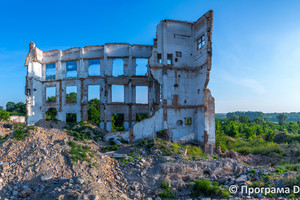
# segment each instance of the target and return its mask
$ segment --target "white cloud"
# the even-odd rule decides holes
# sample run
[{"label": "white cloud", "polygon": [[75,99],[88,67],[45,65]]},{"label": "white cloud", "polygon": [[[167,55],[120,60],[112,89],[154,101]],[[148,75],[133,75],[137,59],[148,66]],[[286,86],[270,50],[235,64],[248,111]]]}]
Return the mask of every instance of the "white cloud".
[{"label": "white cloud", "polygon": [[232,75],[224,71],[222,73],[222,78],[228,81],[239,85],[250,89],[255,93],[260,94],[264,94],[265,92],[265,86],[261,84],[261,83],[254,79],[248,78],[239,78]]}]

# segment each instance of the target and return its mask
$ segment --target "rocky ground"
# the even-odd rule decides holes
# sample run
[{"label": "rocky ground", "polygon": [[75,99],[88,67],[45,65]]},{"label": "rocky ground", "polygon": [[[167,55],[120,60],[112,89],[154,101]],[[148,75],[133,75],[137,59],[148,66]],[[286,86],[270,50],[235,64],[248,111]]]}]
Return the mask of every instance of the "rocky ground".
[{"label": "rocky ground", "polygon": [[[279,187],[285,187],[299,184],[299,176],[296,172],[282,171],[268,166],[268,159],[262,156],[252,155],[243,156],[237,155],[233,158],[225,158],[215,155],[207,156],[197,149],[191,146],[180,145],[163,141],[158,139],[141,141],[134,144],[122,144],[118,141],[103,142],[104,131],[95,126],[85,123],[68,125],[61,122],[40,121],[34,126],[25,127],[21,125],[15,125],[0,121],[0,199],[94,199],[160,199],[166,196],[178,199],[206,198],[202,195],[195,196],[195,180],[208,180],[212,183],[218,183],[218,187],[222,189],[223,193],[210,196],[217,199],[224,198],[247,199],[256,198],[271,198],[272,195],[260,194],[250,195],[237,192],[234,196],[228,192],[228,187],[232,185],[242,186]],[[294,197],[283,194],[281,198]]]}]

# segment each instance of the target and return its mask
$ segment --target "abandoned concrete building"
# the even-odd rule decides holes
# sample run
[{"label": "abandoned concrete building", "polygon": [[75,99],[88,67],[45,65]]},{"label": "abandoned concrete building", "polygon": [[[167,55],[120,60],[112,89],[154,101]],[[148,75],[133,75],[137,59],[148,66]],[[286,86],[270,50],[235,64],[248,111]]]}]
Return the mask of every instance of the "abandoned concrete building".
[{"label": "abandoned concrete building", "polygon": [[[96,95],[100,101],[100,127],[108,132],[105,138],[121,138],[131,141],[147,138],[162,136],[177,142],[194,142],[202,145],[206,151],[213,151],[215,144],[215,138],[214,99],[207,87],[211,68],[213,11],[209,11],[194,22],[170,20],[163,20],[157,26],[156,37],[151,45],[131,45],[127,43],[109,43],[99,46],[74,47],[63,51],[59,50],[43,51],[39,49],[31,41],[29,52],[25,62],[27,69],[25,92],[27,96],[27,115],[26,119],[28,124],[33,124],[40,120],[46,118],[46,112],[51,108],[57,111],[56,119],[65,121],[71,114],[75,121],[88,120],[88,106],[90,91],[96,91]],[[124,131],[112,131],[112,114],[123,114]],[[136,115],[140,113],[146,113],[148,117],[137,123]],[[70,98],[72,92],[76,95]]]}]

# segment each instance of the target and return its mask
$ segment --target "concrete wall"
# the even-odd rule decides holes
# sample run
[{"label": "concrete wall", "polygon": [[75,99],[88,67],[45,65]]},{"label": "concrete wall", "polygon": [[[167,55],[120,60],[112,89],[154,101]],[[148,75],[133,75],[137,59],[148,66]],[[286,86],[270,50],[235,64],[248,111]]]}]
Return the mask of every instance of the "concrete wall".
[{"label": "concrete wall", "polygon": [[[88,90],[88,85],[100,85],[100,98],[101,104],[100,127],[107,130],[111,131],[112,124],[111,117],[112,113],[124,113],[125,132],[111,132],[106,137],[106,138],[119,137],[132,141],[144,138],[158,137],[157,132],[164,130],[170,139],[179,142],[195,142],[204,146],[207,151],[212,151],[215,142],[214,123],[214,100],[208,88],[209,76],[211,68],[212,44],[212,32],[213,12],[209,11],[195,22],[187,22],[171,20],[163,20],[158,24],[153,46],[145,45],[130,45],[126,43],[108,43],[102,46],[74,47],[64,51],[56,50],[44,52],[35,47],[35,43],[31,43],[29,53],[26,59],[26,65],[28,70],[26,88],[28,117],[27,115],[27,123],[32,124],[45,117],[45,112],[50,108],[56,108],[58,112],[58,120],[66,121],[66,113],[76,113],[77,121],[87,120]],[[139,104],[135,103],[136,95],[135,86],[148,86],[148,104]],[[136,76],[136,58],[149,58],[149,68],[145,76]],[[124,85],[124,102],[112,102],[112,85]],[[100,76],[88,76],[89,59],[100,59]],[[66,87],[71,85],[77,86],[77,103],[66,103]],[[72,78],[66,77],[67,71],[66,65],[67,61],[77,61],[77,76]],[[56,87],[56,103],[46,103],[45,87]],[[55,63],[56,69],[56,79],[46,80],[46,67],[47,63]],[[113,76],[113,63],[116,58],[123,59],[124,67],[118,71],[120,76]],[[138,123],[135,118],[135,113],[148,113],[150,117]]]}]

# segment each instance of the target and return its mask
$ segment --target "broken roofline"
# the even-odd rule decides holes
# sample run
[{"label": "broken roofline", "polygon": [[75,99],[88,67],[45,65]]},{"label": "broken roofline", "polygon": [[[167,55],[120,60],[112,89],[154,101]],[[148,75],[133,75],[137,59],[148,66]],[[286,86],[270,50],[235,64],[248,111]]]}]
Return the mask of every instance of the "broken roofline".
[{"label": "broken roofline", "polygon": [[[124,115],[124,132],[111,132],[107,134],[106,139],[113,137],[126,139],[130,141],[161,136],[156,133],[163,131],[170,140],[178,142],[194,142],[202,145],[211,152],[214,147],[215,140],[214,125],[214,99],[207,88],[211,67],[212,45],[212,32],[213,12],[209,11],[194,22],[189,22],[174,20],[162,20],[157,26],[156,37],[151,45],[131,45],[127,43],[107,43],[103,45],[80,47],[74,47],[63,51],[57,50],[43,52],[32,43],[26,61],[28,72],[26,83],[27,105],[27,123],[34,123],[40,119],[45,118],[45,113],[50,107],[58,110],[57,119],[66,121],[66,114],[76,113],[77,121],[87,120],[88,90],[89,85],[100,85],[100,127],[108,131],[112,130],[112,113],[120,113]],[[136,58],[148,58],[147,74],[141,78],[136,78],[137,67]],[[136,86],[148,86],[148,104],[140,104],[136,102],[137,98]],[[77,85],[77,102],[73,104],[66,104],[66,86]],[[100,75],[89,77],[89,59],[100,59]],[[56,103],[48,105],[45,101],[45,88],[50,86],[56,88]],[[112,98],[113,94],[112,85],[123,86],[124,97],[121,103],[114,103]],[[56,70],[54,79],[46,80],[45,72],[47,63],[55,63]],[[67,62],[76,60],[76,75],[71,78],[66,77],[67,67]],[[122,58],[122,73],[114,76],[113,71],[115,58]],[[147,113],[150,117],[138,123],[135,122],[137,113]]]}]

